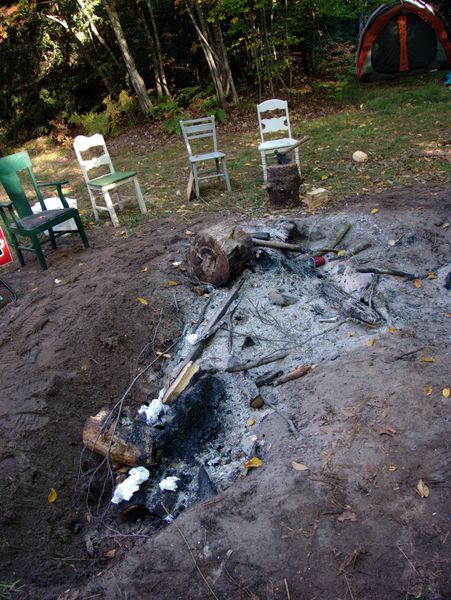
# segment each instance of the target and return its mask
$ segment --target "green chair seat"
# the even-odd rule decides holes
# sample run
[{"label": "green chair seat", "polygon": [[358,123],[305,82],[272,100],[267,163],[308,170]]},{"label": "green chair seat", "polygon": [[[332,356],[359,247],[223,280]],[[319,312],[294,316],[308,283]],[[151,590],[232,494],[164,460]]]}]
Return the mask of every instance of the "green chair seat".
[{"label": "green chair seat", "polygon": [[99,188],[120,182],[131,178],[136,176],[136,171],[129,171],[127,172],[117,172],[106,175],[89,181],[89,187]]},{"label": "green chair seat", "polygon": [[27,231],[31,231],[42,226],[45,230],[48,226],[49,220],[51,219],[53,225],[56,225],[67,220],[74,217],[77,209],[69,208],[65,208],[63,209],[49,210],[36,214],[31,215],[18,220],[20,224],[20,229],[13,224],[10,224],[10,228],[16,231],[24,230]]}]

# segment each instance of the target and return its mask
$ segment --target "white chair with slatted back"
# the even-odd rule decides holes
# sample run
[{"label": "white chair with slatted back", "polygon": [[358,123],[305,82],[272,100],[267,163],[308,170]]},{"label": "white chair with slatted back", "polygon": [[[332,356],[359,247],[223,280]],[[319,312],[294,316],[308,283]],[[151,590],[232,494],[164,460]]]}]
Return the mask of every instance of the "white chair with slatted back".
[{"label": "white chair with slatted back", "polygon": [[[99,210],[108,212],[115,228],[119,226],[119,221],[115,210],[115,206],[123,207],[123,201],[117,188],[124,184],[133,182],[137,200],[141,213],[146,213],[147,211],[138,180],[135,171],[116,172],[112,162],[103,137],[101,134],[95,134],[89,137],[80,135],[75,138],[73,144],[76,155],[82,171],[83,177],[87,186],[92,205],[95,221],[99,218],[98,212]],[[87,152],[93,148],[99,150],[97,156],[88,159],[82,157],[82,154]],[[107,170],[107,173],[93,178],[90,177],[89,172],[94,169]],[[99,205],[95,194],[101,193],[105,201],[105,206]],[[116,191],[118,200],[114,203],[109,192]]]},{"label": "white chair with slatted back", "polygon": [[[267,165],[266,156],[274,154],[276,150],[281,151],[286,149],[295,144],[297,140],[292,138],[287,101],[276,99],[270,99],[257,105],[257,109],[261,140],[258,149],[261,154],[262,166],[264,182],[266,183],[267,179]],[[301,172],[299,153],[299,148],[294,149],[295,160],[300,174]],[[266,114],[277,110],[277,116],[271,117]],[[283,137],[279,136],[275,139],[274,134],[279,134],[282,133]]]},{"label": "white chair with slatted back", "polygon": [[[197,198],[200,198],[199,187],[199,181],[214,178],[220,177],[224,178],[227,189],[230,193],[231,188],[225,156],[223,152],[218,151],[215,122],[215,118],[212,114],[212,116],[189,120],[180,121],[180,125],[188,155],[192,174],[194,179],[195,193]],[[192,141],[201,139],[212,146],[212,151],[207,152],[193,153],[192,146]],[[215,171],[212,173],[200,175],[198,168],[198,163],[209,161],[215,160]]]}]

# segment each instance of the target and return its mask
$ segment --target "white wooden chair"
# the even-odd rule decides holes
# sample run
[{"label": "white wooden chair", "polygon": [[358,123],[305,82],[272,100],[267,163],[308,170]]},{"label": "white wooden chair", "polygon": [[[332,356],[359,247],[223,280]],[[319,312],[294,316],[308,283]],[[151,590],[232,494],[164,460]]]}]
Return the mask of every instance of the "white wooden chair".
[{"label": "white wooden chair", "polygon": [[[295,144],[297,140],[292,138],[287,101],[276,99],[270,99],[257,105],[257,109],[261,140],[258,149],[261,154],[262,166],[264,182],[266,183],[267,179],[267,166],[266,155],[273,155],[275,151],[282,151]],[[300,174],[301,172],[299,153],[299,148],[294,149],[295,160]],[[267,112],[277,111],[278,116],[266,116]],[[282,132],[283,137],[274,138],[274,134],[280,134]]]},{"label": "white wooden chair", "polygon": [[[185,146],[187,150],[192,174],[193,175],[196,198],[200,198],[199,187],[199,181],[214,178],[220,177],[224,178],[227,189],[230,193],[231,188],[225,156],[223,152],[218,151],[215,123],[215,118],[212,114],[212,116],[189,120],[179,121],[183,135]],[[209,161],[215,160],[215,169],[214,173],[199,175],[198,163]],[[204,152],[204,148],[200,153],[193,153],[191,141],[203,139],[213,151]]]},{"label": "white wooden chair", "polygon": [[[95,134],[89,137],[80,135],[74,139],[73,145],[88,191],[92,205],[95,220],[99,219],[98,211],[108,211],[115,228],[119,226],[119,221],[115,210],[115,206],[122,208],[124,203],[117,188],[127,183],[133,182],[139,208],[142,214],[147,212],[140,186],[135,171],[116,172],[107,149],[104,138],[101,134]],[[91,178],[89,172],[93,169],[107,170],[106,174]],[[87,152],[93,148],[98,150],[96,157],[83,158],[81,154]],[[105,206],[98,204],[96,196],[103,194]],[[113,189],[117,194],[117,201],[113,202],[110,193]]]}]

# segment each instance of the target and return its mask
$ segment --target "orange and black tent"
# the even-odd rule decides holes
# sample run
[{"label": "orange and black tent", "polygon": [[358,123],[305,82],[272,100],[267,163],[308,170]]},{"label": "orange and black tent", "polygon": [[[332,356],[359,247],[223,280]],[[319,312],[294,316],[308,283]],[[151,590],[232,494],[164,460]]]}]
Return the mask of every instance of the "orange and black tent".
[{"label": "orange and black tent", "polygon": [[357,78],[363,81],[374,81],[399,77],[405,74],[414,74],[451,66],[451,36],[443,18],[428,4],[419,0],[401,0],[380,6],[373,12],[363,30],[359,42],[357,53]]}]

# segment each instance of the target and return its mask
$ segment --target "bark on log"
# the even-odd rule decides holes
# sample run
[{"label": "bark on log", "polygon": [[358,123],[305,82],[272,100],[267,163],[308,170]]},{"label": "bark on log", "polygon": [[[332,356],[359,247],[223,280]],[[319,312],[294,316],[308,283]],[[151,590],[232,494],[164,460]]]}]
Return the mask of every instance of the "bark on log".
[{"label": "bark on log", "polygon": [[381,316],[375,311],[350,295],[341,288],[329,281],[327,281],[321,284],[321,292],[334,306],[340,313],[347,317],[360,321],[373,327],[381,324]]},{"label": "bark on log", "polygon": [[188,254],[187,260],[190,273],[202,282],[209,283],[215,286],[223,286],[242,273],[253,256],[253,245],[251,237],[238,228],[221,225],[217,225],[207,231],[201,232],[193,238]]},{"label": "bark on log", "polygon": [[291,208],[300,204],[299,197],[299,189],[301,180],[296,163],[290,163],[288,164],[279,164],[268,167],[268,182],[266,186],[270,205],[274,208]]},{"label": "bark on log", "polygon": [[104,457],[108,457],[111,462],[120,465],[127,465],[132,466],[153,464],[153,441],[150,433],[150,428],[144,423],[127,419],[126,424],[120,421],[115,430],[113,439],[111,442],[115,421],[103,431],[105,421],[109,413],[106,409],[102,409],[99,413],[87,419],[83,429],[83,443],[89,449]]}]

